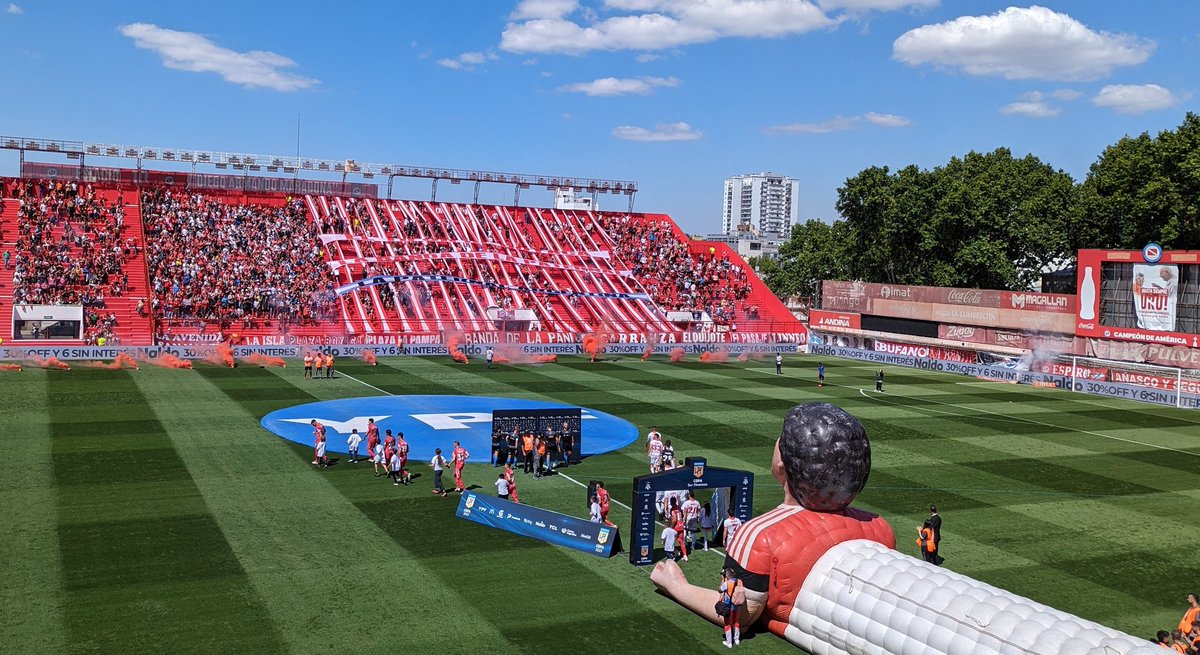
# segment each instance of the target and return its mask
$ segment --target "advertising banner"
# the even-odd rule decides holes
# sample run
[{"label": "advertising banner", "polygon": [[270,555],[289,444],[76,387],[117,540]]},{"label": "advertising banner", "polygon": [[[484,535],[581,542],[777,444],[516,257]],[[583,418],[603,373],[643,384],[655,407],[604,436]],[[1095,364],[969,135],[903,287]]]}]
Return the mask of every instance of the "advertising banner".
[{"label": "advertising banner", "polygon": [[975,352],[941,347],[898,343],[883,340],[875,339],[874,344],[875,351],[889,354],[928,358],[943,361],[953,361],[963,363],[973,363],[977,360]]},{"label": "advertising banner", "polygon": [[613,555],[619,541],[619,533],[617,528],[554,512],[474,492],[463,494],[456,512],[456,516],[483,525],[508,531],[512,533],[607,558]]},{"label": "advertising banner", "polygon": [[[1136,384],[1077,376],[1072,387],[1071,366],[1065,365],[1045,371],[1041,370],[1027,371],[987,365],[933,360],[928,358],[889,354],[875,351],[826,345],[809,347],[814,354],[869,362],[875,365],[884,364],[959,374],[985,380],[1054,387],[1078,392],[1168,406],[1179,406],[1187,408],[1200,408],[1200,384],[1186,379],[1182,393],[1172,389],[1156,388],[1151,384],[1144,386]],[[1079,367],[1076,372],[1083,373],[1090,372],[1084,367]],[[1136,376],[1122,378],[1133,381]]]},{"label": "advertising banner", "polygon": [[1135,265],[1132,292],[1138,328],[1155,331],[1174,331],[1176,324],[1178,267],[1173,265]]},{"label": "advertising banner", "polygon": [[809,325],[813,328],[861,329],[861,318],[860,314],[827,311],[819,310],[810,310],[809,317]]},{"label": "advertising banner", "polygon": [[1099,339],[1087,339],[1087,348],[1086,355],[1098,358],[1138,362],[1189,369],[1200,369],[1200,348],[1140,343]]},{"label": "advertising banner", "polygon": [[854,312],[860,314],[993,328],[1073,334],[1075,330],[1076,297],[1071,295],[953,288],[942,288],[835,281],[824,281],[822,289],[822,309],[831,312]]}]

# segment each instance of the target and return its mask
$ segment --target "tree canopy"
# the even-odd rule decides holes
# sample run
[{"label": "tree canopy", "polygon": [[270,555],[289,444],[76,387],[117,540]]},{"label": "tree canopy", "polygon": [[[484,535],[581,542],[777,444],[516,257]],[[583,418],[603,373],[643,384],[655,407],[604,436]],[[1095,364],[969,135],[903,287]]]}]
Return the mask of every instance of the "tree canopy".
[{"label": "tree canopy", "polygon": [[821,279],[856,279],[871,282],[1023,290],[1036,283],[1043,268],[1068,264],[1080,248],[1137,249],[1154,240],[1169,249],[1200,249],[1200,116],[1189,113],[1178,129],[1120,139],[1101,154],[1082,183],[1030,154],[1017,158],[1005,147],[986,153],[969,152],[929,171],[913,165],[894,171],[886,167],[870,167],[849,178],[838,190],[836,209],[842,218],[829,224],[815,219],[795,226],[777,262],[756,262],[768,285],[779,295],[813,295]]}]

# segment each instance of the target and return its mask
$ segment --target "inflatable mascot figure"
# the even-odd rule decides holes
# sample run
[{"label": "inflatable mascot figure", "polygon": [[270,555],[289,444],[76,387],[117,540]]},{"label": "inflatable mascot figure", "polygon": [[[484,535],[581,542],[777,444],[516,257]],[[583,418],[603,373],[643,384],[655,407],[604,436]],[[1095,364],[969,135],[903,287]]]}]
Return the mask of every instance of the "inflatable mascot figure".
[{"label": "inflatable mascot figure", "polygon": [[[863,425],[845,411],[826,402],[796,405],[787,415],[771,461],[771,474],[783,485],[784,503],[742,525],[727,547],[726,565],[745,584],[746,604],[739,621],[744,627],[757,623],[813,655],[1156,655],[1164,651],[1151,643],[1049,607],[896,551],[893,531],[882,518],[849,506],[867,482],[871,463],[870,444]],[[714,608],[718,592],[691,584],[676,563],[663,560],[653,571],[652,580],[662,592],[714,623],[721,623]]]}]

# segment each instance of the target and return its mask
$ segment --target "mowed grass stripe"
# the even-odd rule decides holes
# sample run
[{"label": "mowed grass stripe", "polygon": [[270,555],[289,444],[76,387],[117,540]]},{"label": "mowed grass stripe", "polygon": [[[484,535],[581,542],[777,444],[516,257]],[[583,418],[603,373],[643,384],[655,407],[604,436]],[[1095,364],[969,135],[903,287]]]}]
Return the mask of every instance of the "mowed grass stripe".
[{"label": "mowed grass stripe", "polygon": [[32,369],[18,373],[1,373],[4,392],[0,397],[0,437],[4,452],[0,462],[0,548],[8,562],[0,589],[0,633],[3,637],[3,649],[13,653],[64,652],[70,639],[63,621],[60,558],[53,514],[54,479],[48,423],[47,378],[63,372]]},{"label": "mowed grass stripe", "polygon": [[[48,416],[54,425],[79,423],[93,448],[112,436],[112,447],[101,456],[76,450],[72,432],[57,432],[51,441],[66,622],[72,634],[69,652],[283,652],[279,636],[220,530],[200,498],[200,494],[161,426],[155,431],[145,422],[154,420],[153,412],[130,376],[158,377],[151,371],[76,370],[52,383]],[[122,416],[139,421],[141,447],[129,448],[118,422],[89,427],[85,418],[94,412],[91,389],[103,389],[106,402],[119,403]],[[148,484],[163,485],[181,499],[172,513],[169,505],[158,503],[153,513],[143,511]],[[164,376],[157,383],[172,387]],[[174,377],[191,373],[171,372]]]},{"label": "mowed grass stripe", "polygon": [[[557,648],[579,652],[639,651],[705,647],[694,639],[695,617],[679,613],[676,604],[655,594],[645,572],[633,568],[621,557],[602,560],[457,519],[453,516],[458,497],[444,499],[428,495],[428,468],[418,464],[415,488],[395,488],[349,466],[332,467],[329,478],[400,545],[415,552],[427,566],[439,574],[445,587],[468,600],[518,648],[530,652],[543,650],[549,637]],[[409,386],[385,385],[382,380],[393,379],[391,366],[350,366],[345,371],[367,383],[401,393],[422,393],[439,382],[446,388],[472,387],[474,393],[535,398],[544,397],[472,371],[446,371],[427,360],[396,360],[409,374],[403,378]],[[523,474],[517,478],[523,502],[578,516],[584,490],[556,476],[535,481]],[[488,453],[472,453],[475,460],[485,464],[467,466],[464,477],[468,485],[488,494],[497,471],[486,464]],[[717,574],[721,559],[713,556],[704,571],[710,579]],[[553,598],[557,611],[541,614],[546,599]],[[358,384],[358,394],[378,395],[369,388]],[[632,628],[649,623],[657,627],[651,632]],[[289,377],[290,383],[306,387],[306,382]],[[496,601],[500,589],[508,600]],[[439,373],[429,380],[421,376],[428,373]]]},{"label": "mowed grass stripe", "polygon": [[[470,604],[445,593],[440,581],[417,556],[399,545],[344,495],[330,479],[350,466],[343,461],[324,472],[310,466],[311,448],[296,446],[253,426],[258,420],[247,408],[270,404],[272,409],[314,400],[305,391],[264,370],[249,367],[239,368],[240,376],[229,376],[220,369],[201,367],[196,372],[203,380],[184,398],[148,379],[144,386],[237,555],[293,652],[344,652],[374,641],[374,650],[389,651],[398,643],[417,652],[438,650],[446,642],[447,614],[455,616],[455,632],[464,642],[484,651],[508,648],[506,640]],[[368,469],[349,471],[375,481]],[[329,439],[340,438],[331,429]]]}]

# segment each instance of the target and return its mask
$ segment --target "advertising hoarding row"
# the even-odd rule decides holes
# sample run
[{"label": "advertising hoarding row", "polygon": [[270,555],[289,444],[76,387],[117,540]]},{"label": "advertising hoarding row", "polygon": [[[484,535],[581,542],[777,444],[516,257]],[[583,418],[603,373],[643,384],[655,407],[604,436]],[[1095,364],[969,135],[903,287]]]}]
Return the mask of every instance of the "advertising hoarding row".
[{"label": "advertising hoarding row", "polygon": [[1072,295],[896,285],[828,280],[823,282],[821,303],[823,311],[864,314],[950,324],[1005,328],[1034,332],[1073,333],[1076,297]]}]

